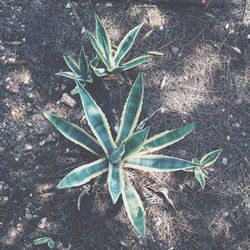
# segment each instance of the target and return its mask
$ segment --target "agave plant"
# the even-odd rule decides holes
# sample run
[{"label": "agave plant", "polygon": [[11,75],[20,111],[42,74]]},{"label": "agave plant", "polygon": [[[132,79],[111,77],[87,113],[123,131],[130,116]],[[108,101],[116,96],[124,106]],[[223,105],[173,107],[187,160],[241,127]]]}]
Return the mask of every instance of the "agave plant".
[{"label": "agave plant", "polygon": [[149,60],[149,56],[146,55],[138,57],[126,63],[122,63],[122,61],[131,48],[143,24],[137,26],[128,32],[122,40],[119,45],[115,53],[113,54],[110,38],[105,28],[98,17],[95,15],[96,27],[96,39],[92,34],[88,32],[88,35],[91,43],[97,54],[101,60],[101,61],[105,67],[103,68],[98,68],[93,65],[91,65],[96,75],[100,77],[105,76],[112,73],[116,74],[128,70],[137,66]]},{"label": "agave plant", "polygon": [[180,170],[189,171],[194,171],[199,181],[202,179],[203,169],[213,163],[219,156],[221,150],[215,151],[203,157],[201,161],[194,162],[172,157],[160,155],[152,155],[153,152],[160,150],[177,142],[193,131],[195,127],[194,123],[170,131],[166,131],[147,139],[149,128],[146,128],[140,131],[134,131],[136,127],[142,107],[144,90],[142,74],[139,74],[130,92],[123,110],[119,129],[115,141],[111,134],[109,125],[104,114],[89,94],[78,81],[76,81],[84,110],[89,125],[94,136],[90,135],[87,131],[48,112],[44,111],[45,116],[62,134],[73,142],[83,147],[98,157],[98,160],[81,166],[74,169],[61,180],[57,187],[61,189],[66,188],[75,187],[83,185],[92,179],[99,176],[105,172],[108,172],[108,188],[114,205],[121,194],[130,221],[141,236],[145,236],[145,227],[143,206],[139,196],[127,177],[127,169],[129,168],[147,171],[156,171],[160,172],[167,171],[176,171]]},{"label": "agave plant", "polygon": [[[84,49],[82,46],[77,63],[72,57],[68,56],[64,56],[64,59],[67,65],[70,69],[72,71],[70,71],[59,72],[55,74],[57,75],[63,76],[70,79],[81,81],[84,86],[87,83],[92,83],[93,81],[93,73],[89,65],[96,67],[98,63],[98,57],[96,57],[90,61],[90,63],[89,64]],[[78,91],[77,85],[71,92],[72,96],[73,95],[79,92]]]}]

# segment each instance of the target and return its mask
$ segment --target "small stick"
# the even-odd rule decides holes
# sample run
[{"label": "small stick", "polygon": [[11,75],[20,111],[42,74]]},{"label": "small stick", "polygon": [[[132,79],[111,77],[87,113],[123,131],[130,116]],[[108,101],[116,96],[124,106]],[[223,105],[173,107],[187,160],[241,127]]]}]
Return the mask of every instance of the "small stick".
[{"label": "small stick", "polygon": [[246,9],[247,4],[247,0],[244,0],[243,7],[243,12],[241,20],[242,23],[244,20]]},{"label": "small stick", "polygon": [[138,127],[137,125],[136,131],[141,131],[145,126],[147,122],[153,118],[156,114],[160,112],[161,113],[165,112],[164,111],[164,108],[159,108],[156,110],[149,116],[139,123]]}]

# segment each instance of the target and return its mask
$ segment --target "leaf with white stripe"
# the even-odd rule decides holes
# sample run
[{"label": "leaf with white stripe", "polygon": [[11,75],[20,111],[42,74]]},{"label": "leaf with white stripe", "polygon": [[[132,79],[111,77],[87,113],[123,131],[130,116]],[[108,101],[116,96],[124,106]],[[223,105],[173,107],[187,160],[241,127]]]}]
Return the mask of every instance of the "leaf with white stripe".
[{"label": "leaf with white stripe", "polygon": [[201,168],[195,168],[194,170],[196,179],[197,179],[202,189],[203,191],[205,187],[205,175],[202,170]]},{"label": "leaf with white stripe", "polygon": [[107,71],[103,68],[97,68],[91,65],[91,67],[96,76],[100,77],[107,76],[108,75]]},{"label": "leaf with white stripe", "polygon": [[170,172],[175,171],[192,169],[196,167],[200,167],[202,165],[200,164],[184,160],[177,158],[165,156],[157,155],[147,155],[149,156],[135,157],[129,157],[125,162],[124,167],[133,168],[146,171],[157,172],[161,172],[166,171]]},{"label": "leaf with white stripe", "polygon": [[45,111],[43,111],[44,116],[53,124],[58,131],[68,139],[73,142],[83,147],[92,153],[96,155],[100,155],[104,153],[101,146],[99,144],[97,140],[83,129],[74,124],[71,123],[49,112]]},{"label": "leaf with white stripe", "polygon": [[142,152],[143,154],[147,153],[151,153],[157,151],[173,144],[183,139],[195,129],[195,123],[192,123],[188,125],[180,128],[175,129],[170,131],[166,131],[157,135],[153,136],[154,137],[147,139],[143,147]]},{"label": "leaf with white stripe", "polygon": [[140,114],[142,106],[144,90],[143,82],[142,73],[139,73],[135,82],[130,92],[124,107],[122,114],[121,123],[116,140],[116,142],[118,145],[131,134],[134,130],[138,121]]},{"label": "leaf with white stripe", "polygon": [[109,68],[114,68],[115,66],[114,60],[112,56],[112,51],[110,39],[108,34],[105,28],[98,17],[96,16],[95,15],[96,25],[96,33],[97,39],[100,45],[102,46],[106,56],[109,66]]},{"label": "leaf with white stripe", "polygon": [[128,32],[120,43],[118,47],[114,57],[116,65],[119,65],[120,62],[125,56],[131,48],[143,24],[140,24]]},{"label": "leaf with white stripe", "polygon": [[115,164],[114,164],[111,162],[109,162],[108,182],[109,191],[114,205],[117,201],[121,193],[123,186],[123,182],[122,169],[119,163]]},{"label": "leaf with white stripe", "polygon": [[214,151],[213,151],[204,156],[200,161],[201,164],[205,167],[207,167],[213,164],[218,158],[222,151],[223,150],[219,149]]},{"label": "leaf with white stripe", "polygon": [[125,71],[140,65],[141,64],[145,63],[146,61],[147,63],[150,57],[147,55],[143,55],[145,56],[141,56],[134,59],[128,62],[121,65],[120,68],[123,70],[121,71]]},{"label": "leaf with white stripe", "polygon": [[80,53],[78,62],[79,66],[80,72],[84,79],[86,79],[88,75],[89,71],[89,67],[85,52],[83,47],[82,46]]},{"label": "leaf with white stripe", "polygon": [[124,187],[122,191],[122,194],[124,205],[130,221],[139,234],[143,237],[145,236],[145,227],[144,210],[142,202],[139,195],[131,183],[129,183],[128,179],[126,179],[124,185]]},{"label": "leaf with white stripe", "polygon": [[91,60],[89,64],[91,65],[89,66],[97,67],[99,62],[99,57],[97,56],[95,57]]},{"label": "leaf with white stripe", "polygon": [[144,144],[148,134],[149,130],[149,128],[145,128],[144,130],[134,133],[127,138],[125,142],[125,152],[123,156],[123,160],[124,159],[134,154],[135,154],[140,151]]},{"label": "leaf with white stripe", "polygon": [[81,75],[77,75],[72,72],[59,72],[54,75],[62,76],[73,80],[74,80],[76,79],[80,81],[84,81],[83,77]]},{"label": "leaf with white stripe", "polygon": [[83,185],[90,181],[91,179],[95,178],[100,175],[107,171],[108,171],[108,163],[107,159],[103,158],[88,164],[86,164],[76,168],[66,175],[58,185],[57,188],[62,189],[64,188],[75,187]]},{"label": "leaf with white stripe", "polygon": [[[70,94],[73,95],[80,93],[78,91],[78,87],[76,85],[75,88],[72,90],[71,90]],[[83,87],[85,86],[84,84]]]},{"label": "leaf with white stripe", "polygon": [[109,68],[110,66],[107,58],[105,54],[105,52],[103,48],[100,44],[97,39],[94,38],[92,34],[88,32],[88,35],[91,43],[94,49],[98,55],[99,57],[105,65]]},{"label": "leaf with white stripe", "polygon": [[81,75],[81,73],[78,65],[74,59],[69,56],[63,56],[64,59],[69,68],[77,75]]},{"label": "leaf with white stripe", "polygon": [[82,86],[77,80],[76,82],[84,110],[89,125],[93,133],[104,150],[106,154],[111,154],[116,147],[116,146],[113,140],[108,122],[104,114],[101,109],[96,103],[90,95]]}]

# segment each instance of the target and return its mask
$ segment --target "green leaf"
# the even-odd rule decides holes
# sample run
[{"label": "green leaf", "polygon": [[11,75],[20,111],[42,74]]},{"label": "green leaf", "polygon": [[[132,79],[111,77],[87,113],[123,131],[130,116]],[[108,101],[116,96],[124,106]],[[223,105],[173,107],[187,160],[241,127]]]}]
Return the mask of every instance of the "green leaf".
[{"label": "green leaf", "polygon": [[139,73],[135,82],[131,90],[124,107],[122,114],[121,123],[116,140],[117,145],[118,145],[131,134],[134,130],[138,121],[140,114],[142,106],[144,90],[142,74],[140,73]]},{"label": "green leaf", "polygon": [[143,63],[148,61],[150,57],[146,55],[142,56],[141,56],[134,59],[126,63],[122,64],[121,68],[124,69],[121,71],[125,71],[135,67]]},{"label": "green leaf", "polygon": [[118,148],[113,151],[109,157],[109,161],[113,163],[114,164],[120,163],[123,155],[125,152],[125,145],[123,144],[121,144]]},{"label": "green leaf", "polygon": [[203,166],[206,167],[210,166],[211,165],[217,160],[219,156],[222,151],[223,150],[220,149],[213,151],[204,156],[200,161]]},{"label": "green leaf", "polygon": [[71,70],[77,75],[81,75],[81,73],[78,65],[75,61],[74,59],[73,59],[69,56],[63,56],[66,63]]},{"label": "green leaf", "polygon": [[108,74],[104,68],[97,68],[91,65],[91,67],[94,72],[96,76],[101,77],[107,76]]},{"label": "green leaf", "polygon": [[122,196],[125,208],[128,215],[129,219],[139,234],[143,237],[145,236],[145,227],[144,210],[141,199],[140,198],[138,194],[132,185],[127,179],[124,184],[124,187],[122,191]]},{"label": "green leaf", "polygon": [[97,56],[95,57],[91,60],[89,64],[94,67],[97,67],[99,62],[99,57]]},{"label": "green leaf", "polygon": [[103,158],[98,160],[91,163],[82,165],[83,166],[78,167],[65,176],[58,185],[57,188],[61,189],[66,188],[79,186],[83,185],[88,182],[92,179],[98,176],[107,171],[108,171],[108,163],[107,159]]},{"label": "green leaf", "polygon": [[204,173],[203,173],[201,168],[195,168],[194,170],[196,178],[200,184],[202,189],[203,190],[204,190],[205,184],[205,177]]},{"label": "green leaf", "polygon": [[191,162],[177,158],[165,156],[153,155],[149,155],[147,156],[129,157],[125,162],[124,167],[135,168],[141,170],[154,172],[155,171],[159,172],[168,171],[177,171],[181,170],[192,169],[198,166],[202,166],[200,164]]},{"label": "green leaf", "polygon": [[86,79],[88,75],[89,69],[89,67],[85,52],[83,47],[82,47],[80,52],[79,59],[78,63],[79,65],[80,72],[84,79]]},{"label": "green leaf", "polygon": [[38,238],[34,240],[33,239],[33,244],[36,245],[44,244],[48,242],[50,239],[49,237],[40,237],[42,238]]},{"label": "green leaf", "polygon": [[76,81],[81,99],[85,114],[88,121],[88,123],[93,133],[104,150],[106,154],[111,154],[116,147],[116,146],[113,140],[109,126],[108,122],[104,114],[101,109],[96,103],[90,95],[82,86],[78,81]]},{"label": "green leaf", "polygon": [[82,76],[74,74],[73,72],[60,72],[56,73],[56,75],[65,77],[71,79],[75,80],[76,79],[80,81],[84,81],[84,78],[83,80]]},{"label": "green leaf", "polygon": [[88,35],[91,43],[94,49],[104,64],[109,68],[110,66],[107,58],[105,54],[105,52],[103,48],[98,41],[99,40],[97,40],[93,37],[91,33],[88,32]]},{"label": "green leaf", "polygon": [[110,73],[111,75],[111,73],[114,74],[119,74],[124,71],[124,68],[119,66],[114,68],[113,69]]},{"label": "green leaf", "polygon": [[127,157],[132,155],[135,154],[140,151],[140,150],[143,146],[147,137],[149,130],[149,128],[145,128],[144,130],[137,132],[129,136],[125,142],[125,148],[126,148],[124,156],[123,154],[123,159],[127,158]]},{"label": "green leaf", "polygon": [[112,55],[112,51],[110,39],[108,34],[105,28],[102,24],[99,18],[95,14],[96,26],[96,31],[97,39],[99,43],[103,48],[107,59],[108,60],[109,68],[113,68],[115,67],[115,63],[113,58]]},{"label": "green leaf", "polygon": [[71,123],[51,113],[46,111],[42,111],[44,116],[54,125],[56,129],[68,139],[73,142],[83,147],[92,153],[96,155],[100,155],[103,154],[103,151],[97,140],[83,129],[74,124]]},{"label": "green leaf", "polygon": [[170,131],[166,131],[157,135],[154,136],[146,141],[142,150],[142,153],[151,153],[164,148],[173,144],[183,139],[195,129],[195,123],[192,123],[184,127],[175,129]]},{"label": "green leaf", "polygon": [[56,244],[51,238],[50,238],[48,242],[47,243],[48,247],[51,249],[55,248]]},{"label": "green leaf", "polygon": [[143,24],[137,26],[128,32],[119,45],[114,57],[116,65],[119,65],[120,61],[124,58],[127,53],[131,48],[135,40],[137,35]]},{"label": "green leaf", "polygon": [[117,201],[121,193],[123,186],[122,168],[119,166],[119,162],[118,164],[114,164],[111,162],[109,162],[108,182],[109,191],[114,205]]},{"label": "green leaf", "polygon": [[70,94],[73,95],[80,93],[78,91],[78,87],[77,86],[72,90],[71,90]]}]

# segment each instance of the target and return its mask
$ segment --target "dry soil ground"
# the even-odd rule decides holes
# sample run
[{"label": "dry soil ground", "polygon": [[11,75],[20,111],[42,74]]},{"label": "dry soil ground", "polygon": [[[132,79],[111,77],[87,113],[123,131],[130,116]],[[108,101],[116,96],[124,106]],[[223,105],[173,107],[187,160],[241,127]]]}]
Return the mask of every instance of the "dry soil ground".
[{"label": "dry soil ground", "polygon": [[[224,6],[217,7],[211,5],[205,9],[176,6],[159,6],[122,2],[110,4],[86,1],[46,0],[0,0],[0,165],[0,249],[47,249],[33,246],[31,240],[44,236],[49,236],[74,250],[81,249],[249,249],[249,220],[250,216],[249,191],[250,104],[249,100],[250,80],[250,6],[246,7],[244,16],[243,0],[226,1]],[[202,192],[193,175],[185,173],[169,174],[147,174],[131,171],[130,175],[142,198],[145,207],[147,224],[147,236],[143,243],[129,223],[121,203],[116,207],[112,207],[107,188],[96,184],[69,190],[56,190],[55,186],[67,172],[80,164],[90,160],[90,155],[61,136],[41,115],[39,107],[46,108],[79,124],[83,115],[79,99],[75,97],[77,104],[74,109],[59,101],[64,93],[68,93],[73,87],[73,82],[55,76],[56,72],[66,68],[62,55],[69,54],[76,57],[82,44],[91,58],[93,53],[84,29],[94,32],[94,13],[98,14],[110,33],[115,45],[128,30],[142,22],[145,23],[129,57],[148,53],[152,55],[150,63],[129,72],[124,84],[118,84],[119,76],[106,79],[112,92],[114,108],[119,116],[130,87],[128,78],[134,79],[139,70],[144,71],[145,87],[145,99],[141,119],[148,117],[157,109],[162,108],[150,121],[152,134],[193,122],[197,124],[196,131],[181,142],[162,152],[167,154],[191,160],[217,148],[223,148],[222,156],[210,170],[206,188]],[[166,188],[175,208],[164,197],[153,191]],[[89,190],[82,199],[81,210],[77,210],[76,199],[83,190]]]}]

